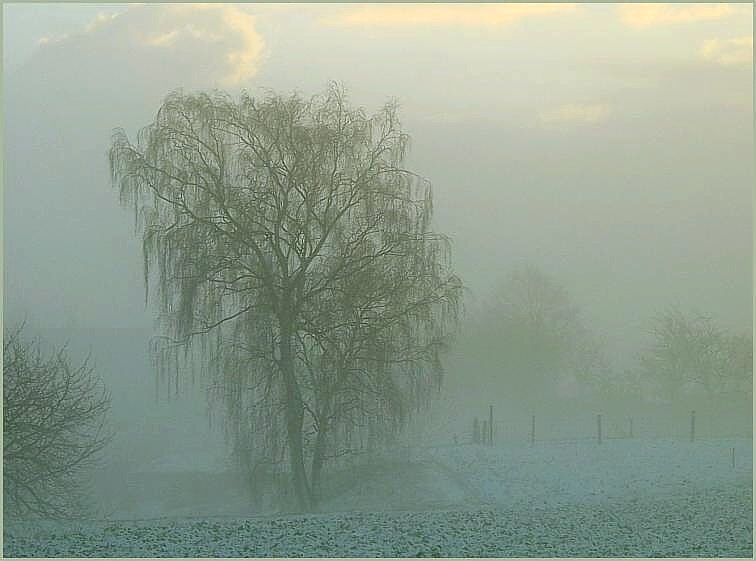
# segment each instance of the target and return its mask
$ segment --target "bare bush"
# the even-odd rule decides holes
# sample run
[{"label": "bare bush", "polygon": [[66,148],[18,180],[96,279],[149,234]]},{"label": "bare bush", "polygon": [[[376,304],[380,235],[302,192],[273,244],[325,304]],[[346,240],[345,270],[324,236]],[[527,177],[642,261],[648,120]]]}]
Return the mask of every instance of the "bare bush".
[{"label": "bare bush", "polygon": [[87,511],[87,500],[82,478],[85,471],[94,465],[110,438],[105,423],[110,404],[110,395],[95,375],[88,359],[76,368],[71,365],[64,348],[55,351],[48,357],[43,356],[38,341],[25,341],[20,327],[4,334],[3,375],[3,470],[4,515],[8,518],[24,518],[28,517],[57,518],[84,515]]}]

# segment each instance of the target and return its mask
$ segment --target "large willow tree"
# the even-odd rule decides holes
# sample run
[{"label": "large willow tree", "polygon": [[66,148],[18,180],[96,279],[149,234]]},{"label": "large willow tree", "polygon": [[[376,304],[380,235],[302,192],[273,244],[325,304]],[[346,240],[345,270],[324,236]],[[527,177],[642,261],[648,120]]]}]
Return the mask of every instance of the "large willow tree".
[{"label": "large willow tree", "polygon": [[440,379],[439,354],[457,317],[461,284],[451,270],[448,240],[431,230],[432,195],[429,183],[402,167],[409,140],[400,125],[395,104],[389,104],[373,116],[349,106],[341,89],[331,85],[324,94],[308,99],[270,95],[260,100],[243,94],[239,102],[222,93],[190,95],[175,92],[166,98],[153,123],[142,130],[133,145],[121,129],[115,132],[110,153],[112,180],[120,190],[122,204],[133,207],[142,231],[146,285],[156,278],[164,340],[194,350],[181,354],[165,346],[155,348],[161,372],[178,372],[181,355],[202,357],[226,416],[237,456],[275,461],[285,453],[299,507],[311,509],[317,497],[317,484],[325,459],[347,441],[355,426],[396,427]]}]

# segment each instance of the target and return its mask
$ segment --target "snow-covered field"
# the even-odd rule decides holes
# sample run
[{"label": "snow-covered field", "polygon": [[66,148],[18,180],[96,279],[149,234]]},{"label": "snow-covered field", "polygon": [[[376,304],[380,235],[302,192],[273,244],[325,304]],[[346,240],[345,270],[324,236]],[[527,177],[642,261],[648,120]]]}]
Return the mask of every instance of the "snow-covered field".
[{"label": "snow-covered field", "polygon": [[[281,514],[265,516],[190,517],[178,516],[149,520],[25,524],[4,522],[4,555],[9,556],[219,556],[348,556],[440,556],[463,557],[490,556],[613,556],[752,557],[752,442],[746,439],[687,441],[660,440],[607,440],[600,445],[590,440],[553,443],[514,443],[492,447],[469,445],[428,448],[399,453],[393,458],[374,459],[373,466],[333,474],[331,498],[323,504],[323,513],[309,515]],[[731,464],[735,447],[735,468]]]}]

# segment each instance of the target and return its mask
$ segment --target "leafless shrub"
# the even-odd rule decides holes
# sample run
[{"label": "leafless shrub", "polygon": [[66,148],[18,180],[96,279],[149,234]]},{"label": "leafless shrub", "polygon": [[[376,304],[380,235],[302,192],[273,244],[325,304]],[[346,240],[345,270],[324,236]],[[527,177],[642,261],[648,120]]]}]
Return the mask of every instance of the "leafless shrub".
[{"label": "leafless shrub", "polygon": [[22,327],[4,333],[3,360],[3,494],[4,515],[8,518],[38,517],[43,518],[71,517],[86,514],[88,503],[82,477],[85,470],[92,467],[110,439],[105,423],[110,404],[110,396],[86,359],[79,367],[73,367],[66,356],[65,348],[55,351],[48,357],[42,356],[39,341],[24,341]]}]

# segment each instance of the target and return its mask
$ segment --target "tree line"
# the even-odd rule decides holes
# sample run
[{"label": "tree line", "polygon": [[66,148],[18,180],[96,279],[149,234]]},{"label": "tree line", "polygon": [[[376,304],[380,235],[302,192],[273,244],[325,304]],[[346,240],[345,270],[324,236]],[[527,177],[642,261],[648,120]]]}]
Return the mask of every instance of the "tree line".
[{"label": "tree line", "polygon": [[522,265],[513,268],[500,282],[478,312],[467,319],[455,349],[454,367],[472,373],[469,380],[461,385],[472,391],[477,383],[485,392],[496,392],[495,388],[503,388],[506,400],[515,406],[530,410],[541,404],[560,399],[648,400],[671,404],[703,400],[736,400],[744,396],[749,402],[752,395],[753,338],[751,333],[730,331],[720,326],[708,315],[671,306],[645,322],[647,344],[637,350],[634,365],[620,372],[608,355],[605,339],[591,329],[565,287],[554,278],[533,265]]}]

